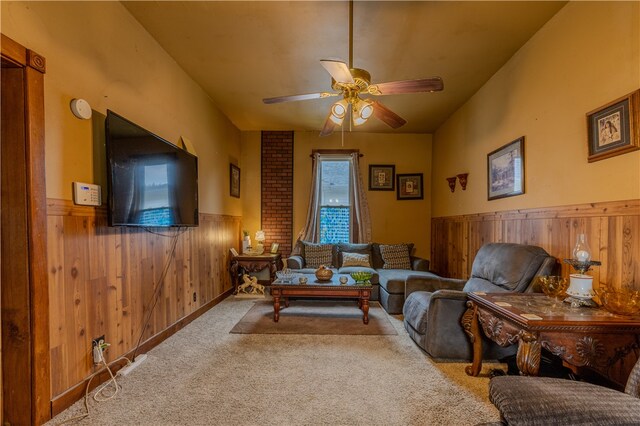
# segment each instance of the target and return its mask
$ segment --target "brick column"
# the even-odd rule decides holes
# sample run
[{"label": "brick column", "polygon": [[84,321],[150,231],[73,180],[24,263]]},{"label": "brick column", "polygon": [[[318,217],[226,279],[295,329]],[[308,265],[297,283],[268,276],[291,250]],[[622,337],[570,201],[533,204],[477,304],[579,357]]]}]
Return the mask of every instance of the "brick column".
[{"label": "brick column", "polygon": [[294,131],[262,131],[261,136],[261,226],[266,236],[265,247],[267,251],[273,241],[280,244],[279,252],[284,256],[291,254],[293,234],[293,151]]}]

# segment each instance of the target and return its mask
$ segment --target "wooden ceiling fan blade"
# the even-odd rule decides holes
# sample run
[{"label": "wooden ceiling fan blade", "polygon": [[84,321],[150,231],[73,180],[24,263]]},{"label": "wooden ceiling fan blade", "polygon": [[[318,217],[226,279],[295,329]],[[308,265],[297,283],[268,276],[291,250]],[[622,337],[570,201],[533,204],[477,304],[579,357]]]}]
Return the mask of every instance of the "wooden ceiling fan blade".
[{"label": "wooden ceiling fan blade", "polygon": [[336,82],[343,83],[355,83],[355,82],[347,64],[341,61],[329,60],[320,60],[322,65],[332,77]]},{"label": "wooden ceiling fan blade", "polygon": [[396,129],[406,124],[406,120],[405,120],[382,104],[380,102],[374,101],[374,116],[392,128]]},{"label": "wooden ceiling fan blade", "polygon": [[442,91],[444,87],[443,80],[439,77],[431,77],[433,78],[389,82],[370,85],[368,89],[369,93],[375,95],[383,95],[400,94],[424,92],[429,92]]},{"label": "wooden ceiling fan blade", "polygon": [[320,136],[327,136],[333,133],[334,129],[335,129],[336,125],[331,119],[329,116],[325,122],[324,126],[320,133]]},{"label": "wooden ceiling fan blade", "polygon": [[263,98],[263,103],[268,104],[280,103],[282,102],[299,101],[317,99],[329,97],[338,95],[338,93],[324,92],[320,92],[316,93],[296,95],[284,96],[268,98]]}]

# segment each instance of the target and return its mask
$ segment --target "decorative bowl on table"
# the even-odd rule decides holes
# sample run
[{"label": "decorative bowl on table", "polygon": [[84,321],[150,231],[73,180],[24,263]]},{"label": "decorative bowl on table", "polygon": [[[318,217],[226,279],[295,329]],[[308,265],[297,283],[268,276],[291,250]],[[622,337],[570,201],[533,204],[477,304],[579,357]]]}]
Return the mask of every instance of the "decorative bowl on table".
[{"label": "decorative bowl on table", "polygon": [[564,295],[569,285],[569,283],[566,277],[558,276],[539,276],[538,281],[540,287],[544,294],[550,297],[560,297]]},{"label": "decorative bowl on table", "polygon": [[624,315],[632,315],[640,313],[640,291],[631,290],[623,288],[618,289],[603,287],[596,290],[594,290],[601,305],[608,311],[615,314]]},{"label": "decorative bowl on table", "polygon": [[292,283],[294,278],[297,275],[289,269],[287,268],[282,269],[284,270],[276,271],[276,279],[283,283]]},{"label": "decorative bowl on table", "polygon": [[369,284],[372,276],[372,273],[367,271],[358,271],[350,273],[350,276],[355,280],[357,284]]},{"label": "decorative bowl on table", "polygon": [[330,281],[333,275],[333,271],[327,267],[323,265],[322,265],[315,271],[315,275],[318,280],[321,281]]}]

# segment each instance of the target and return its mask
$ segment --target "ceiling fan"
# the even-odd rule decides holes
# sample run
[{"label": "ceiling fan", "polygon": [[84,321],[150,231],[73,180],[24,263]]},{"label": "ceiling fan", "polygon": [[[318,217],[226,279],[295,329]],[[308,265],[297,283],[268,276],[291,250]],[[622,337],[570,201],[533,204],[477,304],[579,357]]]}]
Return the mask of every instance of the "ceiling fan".
[{"label": "ceiling fan", "polygon": [[352,67],[353,57],[353,0],[349,0],[349,65],[342,61],[336,60],[320,60],[321,64],[332,77],[331,87],[335,92],[321,92],[306,94],[266,98],[262,99],[265,104],[270,104],[293,101],[299,101],[341,96],[342,98],[331,106],[330,112],[319,136],[325,136],[331,134],[337,126],[341,126],[347,114],[351,111],[351,119],[354,126],[358,126],[365,123],[372,115],[394,129],[401,127],[406,123],[404,119],[379,102],[368,98],[361,97],[361,95],[370,95],[374,96],[426,92],[442,91],[444,87],[442,79],[438,77],[434,77],[423,79],[396,81],[383,83],[371,84],[371,76],[366,70]]}]

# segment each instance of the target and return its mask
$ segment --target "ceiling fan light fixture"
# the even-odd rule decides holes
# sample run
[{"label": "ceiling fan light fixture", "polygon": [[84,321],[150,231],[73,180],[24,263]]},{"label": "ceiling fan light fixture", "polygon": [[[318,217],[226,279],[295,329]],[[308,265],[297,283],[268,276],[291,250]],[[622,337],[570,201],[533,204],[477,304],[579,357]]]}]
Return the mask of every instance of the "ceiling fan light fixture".
[{"label": "ceiling fan light fixture", "polygon": [[360,99],[359,97],[355,97],[352,101],[353,113],[353,123],[357,126],[365,123],[373,114],[373,104],[371,100],[365,99]]},{"label": "ceiling fan light fixture", "polygon": [[347,111],[348,103],[345,98],[333,104],[331,111],[332,115],[333,115],[339,118],[344,118],[344,115],[345,117]]},{"label": "ceiling fan light fixture", "polygon": [[359,112],[360,117],[366,120],[367,119],[373,115],[374,109],[372,101],[367,99],[365,99],[360,101]]},{"label": "ceiling fan light fixture", "polygon": [[329,118],[334,124],[338,126],[342,125],[343,119],[344,121],[344,116],[339,118],[332,114],[331,115],[330,113]]},{"label": "ceiling fan light fixture", "polygon": [[360,117],[358,117],[354,115],[353,118],[353,125],[355,126],[359,126],[365,123],[366,123],[367,119],[364,119]]},{"label": "ceiling fan light fixture", "polygon": [[352,122],[355,127],[359,126],[367,122],[367,118],[364,118],[359,114],[354,111],[354,109],[352,109],[352,115],[351,113],[352,118]]},{"label": "ceiling fan light fixture", "polygon": [[338,101],[332,105],[331,110],[329,117],[330,120],[337,125],[341,125],[346,115],[348,106],[348,102],[344,99]]}]

